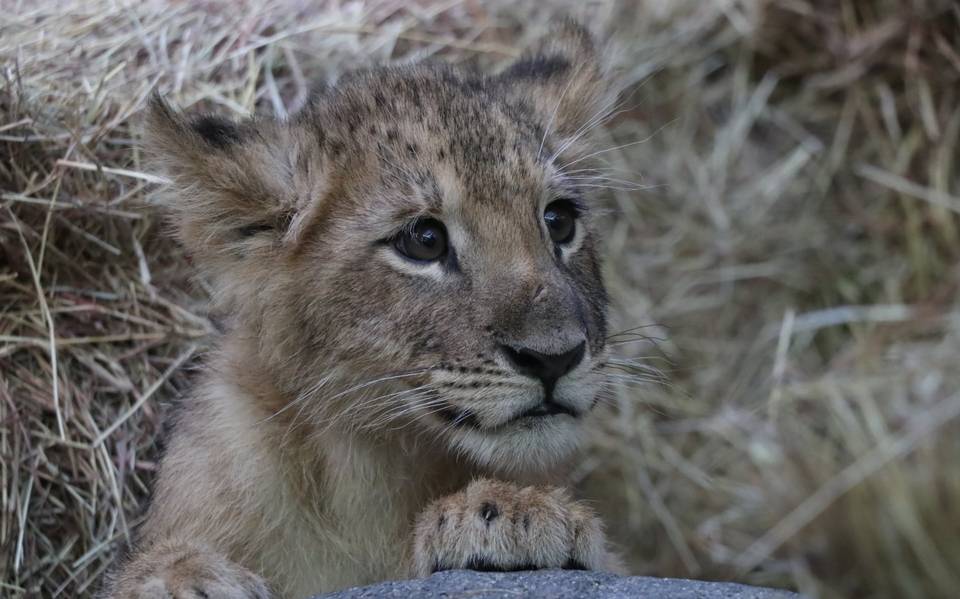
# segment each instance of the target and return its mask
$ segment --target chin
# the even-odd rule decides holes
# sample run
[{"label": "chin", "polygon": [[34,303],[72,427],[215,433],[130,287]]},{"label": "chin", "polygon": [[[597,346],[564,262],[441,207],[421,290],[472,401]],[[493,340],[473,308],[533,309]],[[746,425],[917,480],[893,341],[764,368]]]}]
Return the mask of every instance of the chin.
[{"label": "chin", "polygon": [[483,467],[511,474],[536,473],[552,469],[571,457],[582,444],[584,429],[582,419],[566,415],[554,415],[549,417],[526,418],[496,429],[467,428],[454,431],[451,441],[455,451],[471,459]]}]

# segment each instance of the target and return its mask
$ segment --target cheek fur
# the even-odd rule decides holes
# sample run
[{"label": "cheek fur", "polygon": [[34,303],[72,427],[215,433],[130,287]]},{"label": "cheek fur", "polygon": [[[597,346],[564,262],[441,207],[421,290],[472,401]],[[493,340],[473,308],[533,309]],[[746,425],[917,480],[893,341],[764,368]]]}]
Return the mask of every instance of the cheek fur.
[{"label": "cheek fur", "polygon": [[578,297],[583,316],[586,323],[588,341],[592,354],[597,355],[601,353],[605,345],[607,332],[607,314],[608,300],[602,276],[599,260],[596,255],[591,236],[587,235],[581,249],[572,256],[566,267],[567,274]]}]

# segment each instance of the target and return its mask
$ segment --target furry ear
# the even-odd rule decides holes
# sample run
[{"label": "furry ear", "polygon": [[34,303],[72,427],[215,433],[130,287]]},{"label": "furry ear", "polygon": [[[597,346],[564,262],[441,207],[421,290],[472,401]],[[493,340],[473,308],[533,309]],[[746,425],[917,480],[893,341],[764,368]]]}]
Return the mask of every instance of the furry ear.
[{"label": "furry ear", "polygon": [[312,157],[301,133],[288,124],[269,120],[251,120],[240,122],[209,115],[189,117],[176,112],[157,94],[149,102],[146,119],[146,148],[158,167],[172,182],[164,203],[170,208],[179,239],[194,255],[199,263],[214,272],[229,270],[229,265],[251,256],[264,253],[289,239],[297,216],[311,196],[306,177],[315,170],[304,163]]},{"label": "furry ear", "polygon": [[606,80],[603,66],[595,43],[590,34],[584,27],[572,20],[563,20],[553,24],[549,32],[526,54],[500,74],[500,79],[511,91],[533,107],[546,128],[564,137],[572,135],[598,115],[609,110],[615,94]]}]

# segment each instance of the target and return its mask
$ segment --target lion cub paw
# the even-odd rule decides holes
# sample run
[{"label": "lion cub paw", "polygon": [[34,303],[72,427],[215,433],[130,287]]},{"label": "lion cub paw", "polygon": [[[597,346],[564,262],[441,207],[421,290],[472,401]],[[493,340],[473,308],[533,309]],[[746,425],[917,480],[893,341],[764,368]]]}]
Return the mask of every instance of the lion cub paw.
[{"label": "lion cub paw", "polygon": [[415,575],[423,577],[440,570],[459,569],[507,571],[556,568],[602,570],[620,570],[616,560],[608,553],[600,521],[589,508],[572,500],[564,489],[549,487],[524,487],[493,480],[473,481],[464,491],[434,501],[418,517],[415,529],[414,548]]},{"label": "lion cub paw", "polygon": [[271,596],[263,579],[215,552],[191,544],[161,544],[138,556],[124,568],[107,597],[119,599],[267,599]]}]

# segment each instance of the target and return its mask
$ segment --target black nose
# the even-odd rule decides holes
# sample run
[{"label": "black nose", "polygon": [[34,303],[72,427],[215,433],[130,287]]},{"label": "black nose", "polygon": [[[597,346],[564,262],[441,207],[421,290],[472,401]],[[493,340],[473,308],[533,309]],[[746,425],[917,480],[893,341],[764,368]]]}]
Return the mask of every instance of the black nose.
[{"label": "black nose", "polygon": [[569,372],[577,366],[583,358],[585,350],[585,341],[568,351],[557,354],[546,354],[527,348],[515,348],[507,346],[502,346],[504,353],[517,371],[524,375],[539,379],[547,389],[551,390],[558,379]]}]

